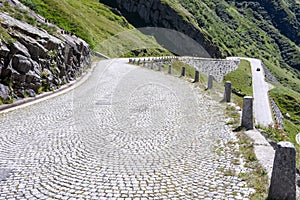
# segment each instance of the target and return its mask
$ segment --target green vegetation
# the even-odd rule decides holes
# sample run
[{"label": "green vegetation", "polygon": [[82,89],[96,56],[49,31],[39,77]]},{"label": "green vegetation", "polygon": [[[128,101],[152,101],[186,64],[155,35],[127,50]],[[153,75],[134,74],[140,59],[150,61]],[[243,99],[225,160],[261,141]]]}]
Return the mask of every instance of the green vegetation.
[{"label": "green vegetation", "polygon": [[[145,45],[149,43],[151,44],[152,51],[149,51],[148,55],[152,53],[157,56],[161,52],[165,53],[169,52],[157,44],[154,38],[146,36],[136,30],[134,32],[134,27],[129,24],[125,18],[117,15],[110,11],[107,7],[95,0],[67,0],[63,1],[57,0],[49,0],[45,1],[41,0],[21,0],[22,3],[43,16],[59,27],[67,31],[80,37],[89,43],[92,49],[99,51],[111,57],[138,56],[132,53],[138,49],[143,50]],[[119,34],[124,32],[124,34]]]},{"label": "green vegetation", "polygon": [[[266,199],[268,190],[268,178],[267,173],[264,169],[259,163],[254,152],[254,148],[253,141],[247,136],[243,130],[242,131],[235,133],[238,138],[239,152],[237,152],[237,154],[241,153],[246,162],[245,167],[250,168],[250,172],[246,173],[242,172],[238,174],[238,177],[245,181],[246,181],[248,187],[255,189],[256,191],[251,197],[250,199]],[[235,128],[239,126],[240,124],[240,119],[239,115],[235,109],[236,108],[230,107],[232,106],[227,106],[226,113],[227,116],[233,119],[232,121],[233,121],[232,127]],[[234,143],[230,144],[227,144],[233,146],[236,144]],[[237,158],[240,155],[236,155]]]},{"label": "green vegetation", "polygon": [[250,62],[246,60],[241,60],[240,64],[237,70],[234,71],[228,74],[224,77],[224,83],[227,81],[231,81],[232,85],[232,88],[235,94],[239,94],[240,97],[239,100],[242,100],[242,97],[245,96],[253,96],[251,68]]},{"label": "green vegetation", "polygon": [[[195,76],[195,68],[187,64],[180,61],[177,61],[172,63],[172,74],[175,75],[179,75],[177,76],[181,75],[182,66],[183,67],[185,67],[186,77],[193,79]],[[168,71],[168,65],[165,65],[164,70],[167,71]]]},{"label": "green vegetation", "polygon": [[272,96],[276,103],[279,107],[283,114],[287,114],[291,117],[288,117],[288,121],[289,120],[300,126],[300,98],[299,94],[289,89],[281,87],[276,87],[278,88],[273,89],[270,91],[270,95]]},{"label": "green vegetation", "polygon": [[[279,16],[282,11],[289,13],[289,19],[283,19],[289,28],[297,27],[291,20],[296,18],[292,15],[292,11],[284,7],[285,4],[276,4],[276,0],[271,2],[277,6],[275,11],[271,14],[267,12],[269,8],[263,3],[229,0],[231,1],[219,0],[206,1],[192,0],[177,1],[183,8],[179,9],[175,9],[180,15],[189,12],[194,16],[194,20],[189,21],[196,21],[198,27],[201,32],[213,39],[210,41],[220,48],[223,56],[241,56],[252,57],[262,59],[283,85],[293,89],[300,93],[300,47],[296,45],[297,40],[288,34],[281,34],[285,31],[281,23],[278,29],[273,24],[279,24],[274,16]],[[164,0],[172,7],[171,0]],[[264,20],[269,17],[272,20]],[[292,5],[290,3],[286,5]]]}]

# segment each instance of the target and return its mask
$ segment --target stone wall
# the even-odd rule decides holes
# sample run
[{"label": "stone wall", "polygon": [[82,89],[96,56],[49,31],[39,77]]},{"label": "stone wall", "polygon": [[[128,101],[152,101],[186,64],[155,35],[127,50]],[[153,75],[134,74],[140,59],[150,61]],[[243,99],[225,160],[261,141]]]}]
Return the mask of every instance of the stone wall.
[{"label": "stone wall", "polygon": [[203,58],[187,57],[183,57],[179,60],[190,65],[194,67],[201,72],[207,75],[207,76],[212,75],[216,81],[220,83],[222,82],[225,75],[237,69],[240,63],[239,59],[234,60],[220,59],[209,59]]},{"label": "stone wall", "polygon": [[270,97],[271,106],[273,111],[274,116],[277,124],[280,129],[283,129],[284,121],[284,117],[281,112],[279,108],[272,97]]},{"label": "stone wall", "polygon": [[240,63],[240,59],[233,59],[229,60],[225,59],[209,59],[205,58],[189,57],[160,57],[162,58],[158,58],[136,59],[130,59],[130,63],[147,66],[148,67],[152,67],[156,69],[160,66],[162,66],[166,64],[169,64],[175,61],[180,61],[188,64],[196,69],[201,72],[207,75],[207,76],[212,75],[216,81],[220,83],[222,82],[225,75],[237,69]]},{"label": "stone wall", "polygon": [[81,39],[73,35],[66,34],[66,32],[57,28],[57,32],[54,37],[44,30],[33,26],[15,19],[4,13],[0,13],[0,25],[5,28],[12,38],[10,42],[0,40],[0,98],[3,100],[17,99],[29,96],[33,97],[38,93],[45,91],[54,90],[64,84],[74,80],[78,77],[82,75],[85,66],[89,66],[91,61],[91,51],[89,45]]}]

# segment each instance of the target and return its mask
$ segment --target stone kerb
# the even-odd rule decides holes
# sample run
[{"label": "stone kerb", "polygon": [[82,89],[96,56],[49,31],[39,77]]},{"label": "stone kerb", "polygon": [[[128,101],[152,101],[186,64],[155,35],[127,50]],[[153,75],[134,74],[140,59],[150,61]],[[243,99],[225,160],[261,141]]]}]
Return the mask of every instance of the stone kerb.
[{"label": "stone kerb", "polygon": [[208,76],[213,75],[215,80],[219,83],[221,83],[222,82],[225,75],[237,69],[240,63],[240,60],[236,60],[216,59],[202,58],[186,57],[181,57],[180,60],[181,61],[193,66],[198,70]]}]

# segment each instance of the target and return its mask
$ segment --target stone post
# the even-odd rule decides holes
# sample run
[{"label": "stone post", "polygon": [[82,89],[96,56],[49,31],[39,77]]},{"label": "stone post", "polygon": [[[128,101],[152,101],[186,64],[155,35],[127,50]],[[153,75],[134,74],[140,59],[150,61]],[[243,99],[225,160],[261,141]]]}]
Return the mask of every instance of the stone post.
[{"label": "stone post", "polygon": [[225,86],[225,101],[227,102],[231,102],[231,98],[232,86],[231,88],[232,84],[230,81],[226,81]]},{"label": "stone post", "polygon": [[294,146],[291,142],[278,142],[274,160],[270,187],[269,190],[268,199],[273,200],[283,200],[281,199],[290,200],[296,200],[296,180],[295,182],[296,176],[296,151]]},{"label": "stone post", "polygon": [[243,102],[242,117],[242,121],[241,126],[246,128],[248,130],[252,130],[254,128],[253,115],[253,97],[251,96],[245,96]]},{"label": "stone post", "polygon": [[135,64],[135,59],[133,59],[132,62],[132,64]]},{"label": "stone post", "polygon": [[146,61],[144,58],[143,63],[143,67],[145,67]]},{"label": "stone post", "polygon": [[132,59],[129,59],[129,63],[132,63]]},{"label": "stone post", "polygon": [[149,68],[153,69],[154,67],[154,62],[151,62],[151,67]]},{"label": "stone post", "polygon": [[172,72],[172,65],[169,65],[168,72],[168,74],[171,74]]},{"label": "stone post", "polygon": [[195,73],[195,78],[194,82],[197,83],[195,82],[199,82],[199,71],[196,70]]},{"label": "stone post", "polygon": [[137,63],[137,65],[140,65],[141,60],[139,59]]},{"label": "stone post", "polygon": [[161,71],[161,65],[159,63],[158,67],[158,71]]},{"label": "stone post", "polygon": [[213,79],[214,79],[212,75],[209,75],[208,80],[208,89],[212,89],[213,87]]},{"label": "stone post", "polygon": [[182,67],[181,76],[185,76],[186,68],[184,67]]}]

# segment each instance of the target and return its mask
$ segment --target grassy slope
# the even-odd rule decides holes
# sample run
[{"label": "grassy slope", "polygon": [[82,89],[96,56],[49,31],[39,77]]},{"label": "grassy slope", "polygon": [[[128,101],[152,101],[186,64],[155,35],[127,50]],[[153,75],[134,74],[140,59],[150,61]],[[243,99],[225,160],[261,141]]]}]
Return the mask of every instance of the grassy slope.
[{"label": "grassy slope", "polygon": [[[220,0],[184,0],[176,2],[182,5],[182,8],[173,8],[182,15],[187,11],[193,15],[194,19],[192,22],[196,21],[197,25],[201,31],[209,35],[213,38],[215,44],[221,48],[223,56],[242,56],[260,58],[283,85],[276,89],[270,92],[283,113],[289,113],[294,120],[286,119],[284,128],[290,139],[292,139],[295,132],[299,132],[299,122],[300,114],[298,110],[300,105],[299,99],[300,97],[300,72],[296,70],[290,69],[289,64],[300,63],[300,47],[283,35],[268,21],[264,19],[262,14],[255,10],[256,7],[250,8],[253,4],[249,3],[248,7],[242,3],[236,3],[244,1],[236,1],[232,0],[228,1]],[[233,87],[238,91],[245,91],[241,93],[252,95],[247,88],[247,83],[243,84],[247,79],[248,74],[244,74],[239,70],[229,75],[233,83]],[[177,0],[165,0],[166,4]],[[239,103],[242,100],[238,99]]]},{"label": "grassy slope", "polygon": [[238,92],[244,96],[251,96],[253,95],[252,86],[252,79],[250,62],[246,60],[241,60],[241,62],[237,70],[234,71],[228,74],[224,77],[224,82],[229,81],[233,82],[232,83],[232,89],[233,89]]},{"label": "grassy slope", "polygon": [[[82,38],[90,44],[93,49],[102,52],[111,46],[111,50],[104,52],[112,57],[125,55],[129,51],[144,47],[146,42],[151,44],[152,49],[160,49],[165,53],[165,49],[158,45],[152,37],[147,37],[138,31],[133,31],[134,27],[129,24],[126,19],[111,12],[107,7],[95,0],[63,0],[65,1],[57,0],[21,0],[21,2],[60,27]],[[118,41],[110,38],[118,34],[123,37],[117,37]],[[119,34],[123,32],[131,33],[129,37],[124,37],[128,34]],[[118,52],[113,50],[118,48]],[[125,41],[123,43],[119,40]]]}]

